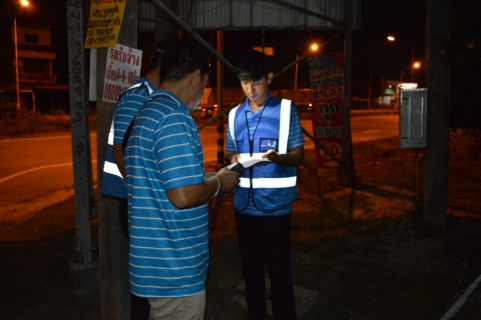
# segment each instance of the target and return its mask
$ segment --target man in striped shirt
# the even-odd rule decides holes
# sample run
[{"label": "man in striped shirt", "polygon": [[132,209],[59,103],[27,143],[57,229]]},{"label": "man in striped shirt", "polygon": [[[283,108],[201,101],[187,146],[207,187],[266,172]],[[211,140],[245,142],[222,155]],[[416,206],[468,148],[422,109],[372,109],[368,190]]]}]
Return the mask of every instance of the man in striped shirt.
[{"label": "man in striped shirt", "polygon": [[228,124],[225,161],[230,164],[239,162],[248,157],[267,158],[270,162],[261,162],[246,169],[241,176],[239,188],[234,190],[234,208],[238,232],[241,262],[245,283],[245,290],[249,319],[266,319],[265,267],[267,267],[271,286],[272,311],[273,319],[296,319],[296,310],[290,263],[292,202],[298,198],[296,180],[297,168],[304,160],[304,140],[296,108],[291,101],[274,98],[268,91],[268,86],[272,80],[271,64],[269,59],[264,53],[253,51],[241,57],[237,69],[237,76],[247,97],[246,102],[230,111]]},{"label": "man in striped shirt", "polygon": [[129,264],[131,289],[135,295],[148,298],[151,306],[150,315],[152,319],[203,319],[205,307],[205,282],[209,261],[207,200],[219,192],[230,192],[239,182],[239,174],[224,168],[215,174],[207,177],[204,170],[204,157],[197,126],[190,113],[202,99],[208,79],[209,64],[207,58],[200,49],[187,45],[179,45],[166,51],[161,58],[160,83],[158,90],[154,91],[136,117],[125,151],[124,158],[128,188],[130,244]]},{"label": "man in striped shirt", "polygon": [[[123,154],[124,140],[129,127],[138,111],[146,101],[147,97],[156,89],[159,84],[159,76],[160,60],[163,52],[177,43],[177,40],[172,38],[156,43],[153,54],[150,60],[149,70],[147,74],[139,79],[136,83],[119,97],[114,113],[111,129],[109,135],[106,156],[103,172],[101,194],[106,197],[113,197],[119,201],[119,207],[118,211],[120,228],[127,239],[129,239],[128,226],[128,218],[127,185],[125,179],[125,172]],[[148,320],[150,306],[147,300],[131,294],[131,319],[137,319]]]}]

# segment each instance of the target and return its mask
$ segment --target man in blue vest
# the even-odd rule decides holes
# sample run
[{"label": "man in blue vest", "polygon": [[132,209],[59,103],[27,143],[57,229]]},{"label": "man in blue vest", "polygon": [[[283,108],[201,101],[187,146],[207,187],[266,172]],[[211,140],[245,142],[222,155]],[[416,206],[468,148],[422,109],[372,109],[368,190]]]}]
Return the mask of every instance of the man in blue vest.
[{"label": "man in blue vest", "polygon": [[135,295],[148,298],[150,306],[150,320],[203,319],[205,307],[205,284],[209,261],[209,242],[207,201],[218,194],[232,191],[239,184],[239,174],[224,168],[211,175],[205,173],[203,151],[197,126],[191,114],[204,95],[208,81],[209,63],[207,57],[200,48],[187,45],[179,45],[165,51],[161,60],[159,88],[151,94],[133,122],[133,127],[124,152],[124,158],[128,190],[129,230],[130,234],[129,267],[131,290]]},{"label": "man in blue vest", "polygon": [[298,198],[296,180],[297,168],[304,160],[304,140],[296,108],[290,101],[275,98],[268,92],[268,87],[272,80],[271,62],[264,53],[253,51],[241,57],[236,69],[238,78],[247,97],[245,103],[233,109],[229,114],[225,161],[230,164],[236,163],[252,157],[271,160],[261,162],[245,169],[241,177],[239,187],[234,190],[234,208],[239,241],[241,265],[245,282],[245,290],[249,319],[266,319],[265,266],[268,272],[270,281],[273,319],[296,319],[296,309],[290,264],[292,202]]},{"label": "man in blue vest", "polygon": [[[156,44],[154,48],[154,52],[150,61],[149,70],[147,74],[139,80],[119,97],[114,113],[113,119],[109,135],[105,161],[103,171],[103,176],[101,194],[105,197],[111,197],[119,200],[119,220],[121,229],[126,238],[129,239],[128,222],[127,185],[125,179],[125,172],[123,154],[123,147],[126,134],[133,119],[146,100],[159,84],[159,72],[161,57],[164,51],[178,42],[174,39],[167,39]],[[147,300],[131,294],[131,319],[136,320],[147,320],[149,316],[149,310],[150,306]]]}]

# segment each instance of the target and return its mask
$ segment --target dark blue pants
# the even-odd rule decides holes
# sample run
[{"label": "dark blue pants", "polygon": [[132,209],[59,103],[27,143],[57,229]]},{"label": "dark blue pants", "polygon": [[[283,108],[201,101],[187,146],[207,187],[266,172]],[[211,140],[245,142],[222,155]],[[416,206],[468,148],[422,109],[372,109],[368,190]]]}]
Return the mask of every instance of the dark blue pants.
[{"label": "dark blue pants", "polygon": [[271,286],[271,296],[273,315],[273,320],[287,319],[292,320],[296,319],[296,310],[290,263],[291,237],[291,214],[276,216],[253,216],[236,213],[235,215],[237,224],[241,264],[245,282],[246,298],[248,309],[249,319],[253,320],[266,319],[266,312],[265,267],[267,267]]}]

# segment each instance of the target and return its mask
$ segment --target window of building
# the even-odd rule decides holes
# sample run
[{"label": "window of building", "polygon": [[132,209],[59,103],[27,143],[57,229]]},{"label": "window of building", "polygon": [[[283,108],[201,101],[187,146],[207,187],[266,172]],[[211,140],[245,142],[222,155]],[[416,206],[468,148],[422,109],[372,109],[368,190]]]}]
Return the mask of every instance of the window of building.
[{"label": "window of building", "polygon": [[25,36],[26,38],[26,42],[29,43],[38,43],[38,35],[36,34],[27,34]]}]

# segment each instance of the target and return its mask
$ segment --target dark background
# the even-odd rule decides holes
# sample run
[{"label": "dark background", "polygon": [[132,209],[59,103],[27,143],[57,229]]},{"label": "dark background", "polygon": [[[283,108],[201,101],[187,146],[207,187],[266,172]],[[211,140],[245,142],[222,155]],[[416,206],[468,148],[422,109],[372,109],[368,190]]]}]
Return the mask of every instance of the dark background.
[{"label": "dark background", "polygon": [[[403,68],[404,80],[410,81],[411,46],[414,40],[415,60],[419,60],[424,64],[425,1],[416,0],[363,0],[361,4],[361,28],[353,31],[352,95],[366,98],[371,71],[373,87],[382,79],[399,80]],[[38,24],[52,27],[52,45],[56,51],[57,59],[54,64],[54,71],[61,83],[68,84],[68,42],[66,1],[46,0],[31,0],[28,8],[20,11],[17,17],[17,24]],[[322,30],[265,30],[265,45],[274,47],[276,53],[273,58],[274,72],[278,72],[286,66],[296,60],[296,54],[303,55],[312,42],[322,43],[340,31]],[[234,65],[239,54],[253,46],[261,46],[262,42],[261,30],[255,31],[224,31],[224,56]],[[13,26],[13,18],[20,7],[15,0],[1,0],[0,26],[4,27]],[[294,89],[294,67],[276,80],[276,87],[287,89]],[[320,54],[343,51],[343,33],[340,36],[321,47]],[[307,59],[299,64],[298,88],[308,88]],[[139,38],[139,49],[144,50],[153,44],[153,35],[141,34]],[[215,49],[216,35],[215,31],[198,31]],[[238,86],[237,81],[230,70],[225,69],[225,86]],[[422,68],[415,73],[415,81],[422,82],[424,72]],[[395,34],[399,40],[395,43],[385,40],[388,34]],[[215,60],[213,59],[213,68],[211,84],[215,86]]]}]

